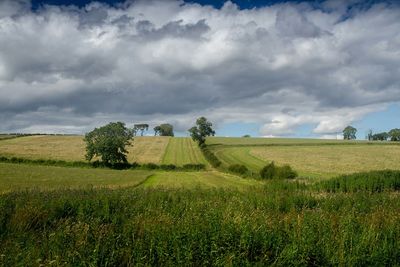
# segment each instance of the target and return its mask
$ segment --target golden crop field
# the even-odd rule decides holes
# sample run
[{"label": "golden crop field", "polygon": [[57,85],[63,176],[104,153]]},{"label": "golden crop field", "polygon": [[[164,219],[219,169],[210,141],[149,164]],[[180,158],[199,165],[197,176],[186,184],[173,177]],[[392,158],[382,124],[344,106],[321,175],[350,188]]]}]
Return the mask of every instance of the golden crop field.
[{"label": "golden crop field", "polygon": [[252,147],[249,154],[267,162],[273,161],[279,165],[288,164],[298,171],[301,175],[313,177],[330,177],[338,175],[364,171],[389,169],[400,170],[400,145],[323,145],[319,146],[284,146],[262,147]]},{"label": "golden crop field", "polygon": [[[3,140],[0,141],[0,156],[14,157],[18,157],[30,159],[47,159],[71,161],[85,161],[85,144],[83,140],[83,136],[54,136],[46,135],[44,136],[32,136]],[[169,141],[169,137],[135,137],[132,145],[127,147],[128,152],[128,162],[149,163],[160,163]]]}]

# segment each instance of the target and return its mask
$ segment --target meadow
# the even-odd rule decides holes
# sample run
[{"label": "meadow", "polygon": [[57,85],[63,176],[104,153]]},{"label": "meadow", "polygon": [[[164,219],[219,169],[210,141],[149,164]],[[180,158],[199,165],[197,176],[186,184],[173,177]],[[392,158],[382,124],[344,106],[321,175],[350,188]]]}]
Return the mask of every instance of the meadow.
[{"label": "meadow", "polygon": [[221,138],[215,137],[207,141],[210,149],[220,160],[225,168],[233,164],[240,164],[244,165],[252,172],[256,173],[269,162],[273,161],[278,165],[282,165],[287,164],[294,168],[302,178],[321,179],[331,178],[338,175],[364,171],[389,169],[400,170],[400,148],[399,144],[391,142],[383,142],[349,141],[302,139],[256,138]]},{"label": "meadow", "polygon": [[[252,265],[301,266],[396,266],[400,265],[400,171],[367,171],[371,169],[397,168],[400,146],[387,143],[347,142],[332,140],[277,140],[249,138],[209,138],[207,147],[223,162],[221,168],[208,167],[206,171],[148,170],[140,169],[114,170],[103,168],[42,166],[38,163],[0,163],[0,266],[178,266],[182,265],[203,266],[247,266]],[[0,155],[44,159],[79,160],[83,142],[80,136],[47,136],[43,138],[32,136],[0,141]],[[205,159],[198,147],[189,138],[137,137],[128,159],[132,161],[155,162],[167,164],[204,163]],[[304,177],[308,174],[311,179],[279,180],[263,180],[239,177],[225,171],[225,167],[237,163],[245,165],[255,173],[271,159],[280,164],[288,163]],[[348,174],[358,171],[363,173]]]}]

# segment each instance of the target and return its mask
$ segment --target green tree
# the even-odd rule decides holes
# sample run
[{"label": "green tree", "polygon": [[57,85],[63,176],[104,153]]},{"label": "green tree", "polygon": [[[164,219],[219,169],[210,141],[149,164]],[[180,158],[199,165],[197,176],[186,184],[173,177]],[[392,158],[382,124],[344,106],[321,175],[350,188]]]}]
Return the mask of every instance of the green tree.
[{"label": "green tree", "polygon": [[356,139],[356,137],[357,129],[351,126],[347,126],[343,131],[343,136],[345,140],[349,140]]},{"label": "green tree", "polygon": [[389,133],[388,133],[391,139],[391,141],[400,141],[400,129],[396,128],[391,130],[390,129]]},{"label": "green tree", "polygon": [[112,122],[108,124],[99,128],[95,128],[94,130],[90,132],[85,134],[84,140],[86,144],[86,154],[85,156],[86,160],[91,161],[95,157],[101,157],[101,159],[104,163],[113,165],[117,163],[127,163],[127,159],[125,154],[129,152],[125,148],[125,146],[130,144],[130,140],[132,139],[133,135],[132,131],[125,127],[125,124],[121,122]]},{"label": "green tree", "polygon": [[171,124],[161,124],[161,125],[154,127],[154,129],[155,135],[164,136],[174,136],[173,127]]},{"label": "green tree", "polygon": [[194,141],[198,142],[199,146],[203,145],[205,142],[207,136],[214,136],[215,132],[212,128],[212,123],[208,121],[205,117],[201,117],[196,120],[196,126],[194,126],[188,130],[190,134],[190,135]]},{"label": "green tree", "polygon": [[373,134],[372,136],[372,140],[387,141],[387,140],[390,136],[389,135],[387,132],[380,132],[382,133]]},{"label": "green tree", "polygon": [[143,132],[148,130],[149,126],[148,124],[134,124],[133,132],[134,136],[136,136],[139,130],[141,133],[141,137],[145,133]]}]

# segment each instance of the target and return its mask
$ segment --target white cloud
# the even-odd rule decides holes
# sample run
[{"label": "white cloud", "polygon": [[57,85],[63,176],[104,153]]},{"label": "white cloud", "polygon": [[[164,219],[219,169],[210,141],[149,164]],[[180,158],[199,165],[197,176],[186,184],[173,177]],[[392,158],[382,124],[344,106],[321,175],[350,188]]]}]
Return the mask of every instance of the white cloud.
[{"label": "white cloud", "polygon": [[41,129],[52,129],[77,132],[113,120],[161,122],[166,121],[175,123],[177,129],[186,130],[196,116],[205,115],[218,124],[238,121],[260,123],[260,135],[285,135],[293,133],[304,124],[315,125],[313,133],[323,135],[337,132],[346,125],[358,120],[367,114],[384,108],[389,102],[400,102],[400,8],[396,5],[376,4],[369,8],[356,7],[348,14],[348,1],[326,1],[319,10],[305,3],[297,4],[281,4],[250,10],[241,10],[229,1],[220,9],[177,1],[144,0],[125,3],[119,7],[110,7],[104,4],[93,3],[83,8],[47,6],[35,12],[30,11],[29,1],[1,1],[0,9],[0,131],[9,131]]}]

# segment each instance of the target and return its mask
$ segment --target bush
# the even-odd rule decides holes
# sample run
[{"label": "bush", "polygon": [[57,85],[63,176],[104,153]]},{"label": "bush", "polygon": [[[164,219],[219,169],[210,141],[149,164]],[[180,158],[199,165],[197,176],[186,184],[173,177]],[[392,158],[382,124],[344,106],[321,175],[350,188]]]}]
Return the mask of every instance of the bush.
[{"label": "bush", "polygon": [[172,164],[162,164],[161,166],[160,164],[160,169],[165,170],[175,170],[177,168],[176,165]]},{"label": "bush", "polygon": [[297,172],[292,169],[289,165],[285,165],[281,167],[275,166],[274,162],[271,162],[271,163],[267,165],[260,171],[260,175],[262,179],[293,179],[297,177],[298,176]]},{"label": "bush", "polygon": [[221,162],[206,146],[202,146],[202,150],[203,154],[208,161],[209,161],[211,165],[215,168],[219,167],[222,163]]},{"label": "bush", "polygon": [[238,164],[233,164],[228,167],[228,170],[231,172],[237,173],[243,175],[247,173],[248,172],[248,168],[244,165]]},{"label": "bush", "polygon": [[261,169],[260,174],[261,178],[264,179],[273,179],[275,176],[276,170],[276,166],[275,168],[274,162],[271,162],[271,163],[267,165],[263,168]]},{"label": "bush", "polygon": [[203,170],[207,167],[206,166],[205,164],[186,164],[181,167],[185,170],[197,170],[195,171]]},{"label": "bush", "polygon": [[145,163],[147,164],[143,164],[142,167],[142,168],[151,170],[158,169],[159,169],[159,166],[157,164],[151,163]]},{"label": "bush", "polygon": [[284,166],[276,168],[276,176],[281,179],[293,179],[297,177],[298,176],[297,172],[292,169],[289,165],[284,165]]}]

